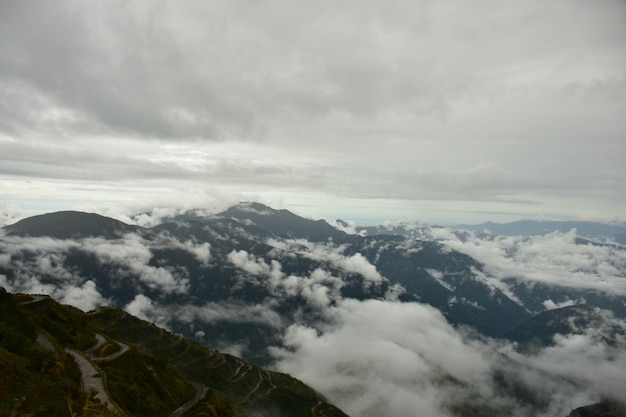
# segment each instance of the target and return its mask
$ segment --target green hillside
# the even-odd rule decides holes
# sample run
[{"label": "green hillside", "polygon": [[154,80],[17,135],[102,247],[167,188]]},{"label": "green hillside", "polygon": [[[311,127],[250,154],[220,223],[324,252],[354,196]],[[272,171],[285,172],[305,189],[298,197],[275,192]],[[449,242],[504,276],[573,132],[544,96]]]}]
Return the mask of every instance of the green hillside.
[{"label": "green hillside", "polygon": [[[66,346],[74,346],[94,337],[92,332],[81,330],[79,315],[70,307],[60,306],[49,299],[30,304],[23,304],[33,300],[29,297],[12,296],[0,288],[0,370],[0,416],[70,416],[73,410],[83,416],[88,412],[96,412],[99,416],[109,415],[104,408],[88,400],[87,393],[81,391],[81,373],[74,361],[61,347]],[[36,340],[47,340],[53,344],[45,346]]]},{"label": "green hillside", "polygon": [[344,413],[328,403],[315,391],[293,377],[253,366],[236,357],[208,349],[114,308],[102,308],[88,314],[69,306],[62,305],[45,296],[12,295],[0,288],[0,370],[0,415],[16,417],[37,416],[78,416],[181,417],[204,416],[244,417],[266,413],[274,416],[305,417],[346,417]]},{"label": "green hillside", "polygon": [[276,416],[315,416],[318,410],[324,409],[323,415],[329,417],[347,416],[337,408],[329,404],[315,391],[300,381],[286,374],[266,370],[247,363],[234,356],[210,350],[199,344],[166,331],[117,309],[107,307],[99,309],[91,315],[101,333],[120,342],[135,346],[142,351],[162,360],[166,360],[190,380],[205,385],[225,398],[232,404],[234,409],[243,413],[247,412],[258,413],[267,411]]}]

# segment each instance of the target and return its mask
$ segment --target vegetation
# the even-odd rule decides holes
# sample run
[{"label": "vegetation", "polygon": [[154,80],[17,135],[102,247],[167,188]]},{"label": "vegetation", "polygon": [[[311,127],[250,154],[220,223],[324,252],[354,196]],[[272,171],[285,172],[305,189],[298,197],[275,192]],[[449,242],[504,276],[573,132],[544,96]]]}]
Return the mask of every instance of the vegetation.
[{"label": "vegetation", "polygon": [[[233,356],[217,352],[113,308],[102,308],[88,314],[72,307],[61,305],[47,297],[10,295],[0,287],[0,416],[16,417],[107,417],[115,415],[95,398],[98,391],[84,393],[81,369],[66,349],[89,353],[95,358],[91,364],[96,367],[97,373],[88,377],[102,380],[110,399],[119,407],[118,412],[131,417],[184,417],[205,416],[238,417],[263,413],[274,416],[307,417],[322,415],[329,417],[346,417],[344,413],[326,402],[312,389],[289,375],[262,369]],[[98,334],[106,336],[107,340],[96,345]]]},{"label": "vegetation", "polygon": [[162,416],[167,416],[180,405],[184,403],[194,395],[194,389],[173,369],[164,361],[144,354],[135,348],[131,348],[127,353],[111,361],[100,363],[100,367],[107,378],[107,385],[112,399],[123,409],[132,415],[157,417]]},{"label": "vegetation", "polygon": [[243,417],[243,415],[235,412],[230,402],[217,392],[212,390],[210,390],[201,401],[189,408],[184,415],[186,417],[211,417],[215,416],[224,417]]},{"label": "vegetation", "polygon": [[180,371],[183,376],[192,381],[203,384],[211,389],[212,395],[204,398],[202,404],[219,408],[221,403],[212,403],[212,397],[216,402],[220,397],[229,402],[234,413],[240,414],[266,412],[276,416],[311,416],[314,408],[321,402],[325,405],[324,416],[347,416],[337,408],[326,403],[320,395],[300,381],[286,374],[265,370],[250,364],[234,356],[210,350],[194,342],[180,337],[119,310],[111,308],[101,308],[92,315],[92,319],[97,322],[102,334],[126,344],[135,344],[144,352],[166,361]]},{"label": "vegetation", "polygon": [[[80,371],[71,357],[61,350],[52,351],[36,342],[38,333],[52,328],[57,315],[48,316],[39,314],[29,308],[32,304],[24,305],[17,302],[29,302],[23,297],[14,298],[0,287],[0,370],[0,416],[71,416],[74,412],[86,416],[88,412],[95,412],[103,416],[108,414],[104,408],[90,400],[86,393],[81,392],[81,378]],[[67,337],[68,333],[64,330],[61,337]]]},{"label": "vegetation", "polygon": [[116,353],[121,350],[121,346],[117,342],[108,340],[93,352],[94,357],[106,357]]}]

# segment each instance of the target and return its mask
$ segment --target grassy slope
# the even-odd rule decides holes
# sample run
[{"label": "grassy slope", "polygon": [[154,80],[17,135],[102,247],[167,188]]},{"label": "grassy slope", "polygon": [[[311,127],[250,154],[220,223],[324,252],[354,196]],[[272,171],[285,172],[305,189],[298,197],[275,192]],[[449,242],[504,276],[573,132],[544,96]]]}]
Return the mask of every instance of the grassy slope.
[{"label": "grassy slope", "polygon": [[203,346],[175,335],[117,309],[101,308],[92,317],[102,325],[101,333],[127,344],[136,344],[139,349],[159,358],[165,359],[189,379],[205,385],[230,402],[236,411],[243,413],[269,412],[273,416],[308,417],[315,415],[315,410],[320,408],[320,400],[324,406],[324,416],[329,417],[347,417],[339,409],[325,402],[320,395],[300,381],[286,374],[264,370],[249,364],[233,356],[210,350]]},{"label": "grassy slope", "polygon": [[[321,415],[328,417],[347,417],[339,409],[327,403],[312,389],[289,375],[265,370],[248,364],[233,356],[213,351],[113,308],[104,308],[89,314],[46,298],[30,303],[33,297],[9,294],[0,288],[0,403],[0,415],[17,416],[65,416],[80,415],[103,416],[110,415],[104,408],[89,401],[87,394],[82,392],[80,371],[70,356],[64,350],[68,347],[82,352],[96,343],[95,333],[99,333],[111,338],[94,354],[102,356],[120,349],[116,340],[131,346],[130,350],[114,360],[94,362],[101,373],[112,399],[130,416],[167,416],[195,395],[190,380],[209,388],[202,399],[183,413],[182,417],[214,415],[233,417],[264,413],[275,416],[310,417]],[[53,345],[47,348],[36,342],[37,335],[44,335]]]},{"label": "grassy slope", "polygon": [[[23,415],[36,416],[69,416],[72,409],[81,413],[87,399],[86,395],[80,391],[80,372],[73,360],[63,350],[49,351],[34,340],[38,333],[46,333],[55,343],[59,342],[50,335],[49,331],[57,326],[56,320],[63,317],[50,308],[38,306],[34,311],[30,308],[36,304],[21,305],[9,294],[0,289],[0,370],[0,415],[19,416]],[[71,339],[65,330],[59,338]],[[38,314],[42,311],[50,312],[49,316]],[[27,301],[23,297],[17,301]],[[80,339],[77,333],[75,341]],[[94,410],[100,408],[94,405]]]},{"label": "grassy slope", "polygon": [[161,417],[169,416],[170,412],[174,410],[194,395],[194,389],[173,369],[165,361],[143,354],[134,348],[112,361],[99,363],[100,367],[106,376],[110,394],[117,404],[131,415]]}]

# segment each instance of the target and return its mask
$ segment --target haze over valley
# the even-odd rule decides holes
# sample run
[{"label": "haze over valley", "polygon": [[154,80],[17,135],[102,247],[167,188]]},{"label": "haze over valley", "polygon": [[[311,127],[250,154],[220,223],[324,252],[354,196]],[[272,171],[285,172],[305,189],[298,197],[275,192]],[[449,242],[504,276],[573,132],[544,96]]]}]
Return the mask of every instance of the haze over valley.
[{"label": "haze over valley", "polygon": [[[110,304],[209,347],[238,356],[254,364],[288,373],[313,387],[350,416],[405,416],[413,410],[436,416],[501,413],[509,415],[565,416],[576,408],[606,401],[620,401],[626,366],[626,249],[610,236],[580,236],[576,229],[545,231],[541,234],[505,236],[482,231],[403,223],[364,227],[337,220],[337,227],[256,203],[241,203],[223,212],[212,214],[197,210],[162,217],[159,212],[136,215],[134,225],[89,213],[61,212],[32,217],[4,227],[0,245],[0,286],[12,292],[49,294],[57,300],[87,311]],[[622,233],[620,227],[586,223],[587,231]]]}]

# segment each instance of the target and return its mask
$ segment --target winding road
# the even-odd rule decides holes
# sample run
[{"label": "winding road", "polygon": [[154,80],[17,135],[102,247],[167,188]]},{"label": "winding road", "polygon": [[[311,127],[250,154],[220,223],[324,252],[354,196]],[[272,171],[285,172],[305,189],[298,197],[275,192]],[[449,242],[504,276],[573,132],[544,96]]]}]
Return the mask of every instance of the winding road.
[{"label": "winding road", "polygon": [[96,343],[85,351],[90,360],[98,362],[103,362],[110,361],[119,357],[129,350],[129,346],[118,341],[114,341],[120,346],[120,350],[106,356],[96,356],[92,353],[103,345],[107,341],[103,336],[99,334],[95,334],[96,339]]},{"label": "winding road", "polygon": [[[103,379],[99,372],[94,366],[92,362],[99,362],[110,361],[124,354],[129,348],[129,346],[117,341],[113,341],[120,345],[120,350],[106,356],[97,357],[92,354],[106,342],[106,338],[99,334],[95,334],[96,343],[82,353],[74,349],[66,348],[65,351],[73,357],[81,373],[82,378],[81,383],[81,388],[83,392],[88,392],[93,391],[94,397],[109,410],[118,415],[124,414],[114,405],[105,387]],[[179,417],[186,411],[204,398],[210,389],[202,384],[190,382],[195,389],[195,393],[192,398],[172,412],[168,417]],[[54,345],[48,338],[42,334],[37,334],[36,342],[48,350],[53,351],[57,351]],[[28,301],[28,303],[40,301],[40,299]]]},{"label": "winding road", "polygon": [[205,395],[209,392],[209,388],[201,384],[195,383],[191,383],[196,391],[194,397],[171,413],[168,417],[179,417],[186,411],[194,405],[204,398]]},{"label": "winding road", "polygon": [[118,412],[117,408],[115,407],[106,390],[101,376],[91,362],[77,351],[68,348],[64,350],[69,354],[72,355],[77,364],[78,365],[82,375],[82,389],[84,392],[88,392],[93,389],[95,392],[95,398],[101,402],[108,409],[116,413]]},{"label": "winding road", "polygon": [[[81,388],[83,392],[92,392],[94,397],[110,411],[117,415],[124,415],[114,403],[104,385],[103,378],[92,362],[104,362],[113,360],[121,356],[129,350],[129,346],[116,340],[110,340],[120,346],[119,350],[109,355],[103,356],[95,356],[94,352],[106,343],[107,339],[102,334],[95,334],[96,341],[95,344],[81,352],[66,347],[65,352],[73,357],[81,373]],[[188,381],[195,390],[194,396],[171,413],[168,417],[180,417],[183,413],[203,399],[211,389],[206,386],[198,383]],[[51,352],[57,352],[55,345],[44,335],[39,333],[34,341]],[[32,295],[30,300],[19,303],[23,305],[36,303],[51,298],[46,295]],[[157,341],[163,337],[163,330],[161,334]],[[185,354],[189,349],[188,345]],[[216,412],[211,408],[214,414]],[[238,371],[242,368],[239,366]],[[249,368],[244,374],[249,371]]]}]

